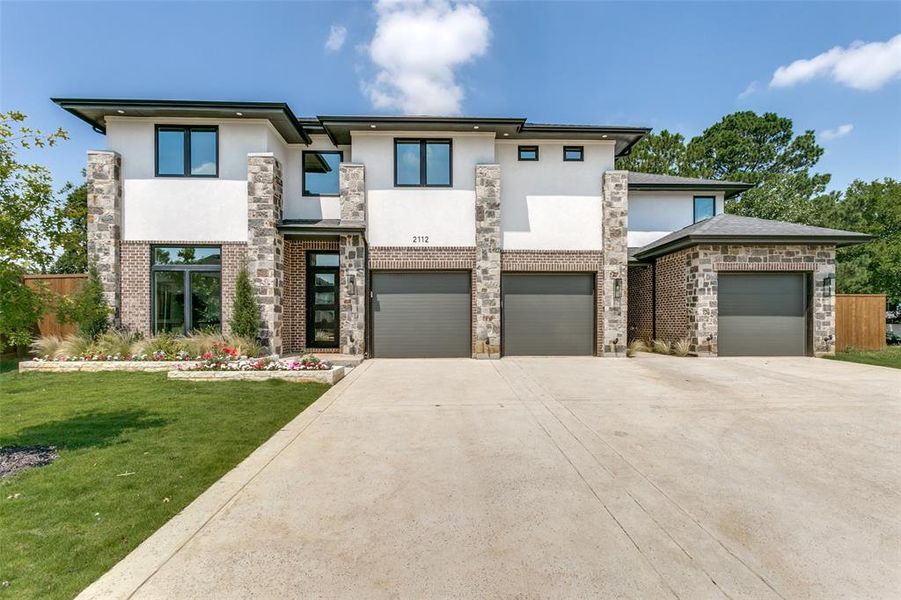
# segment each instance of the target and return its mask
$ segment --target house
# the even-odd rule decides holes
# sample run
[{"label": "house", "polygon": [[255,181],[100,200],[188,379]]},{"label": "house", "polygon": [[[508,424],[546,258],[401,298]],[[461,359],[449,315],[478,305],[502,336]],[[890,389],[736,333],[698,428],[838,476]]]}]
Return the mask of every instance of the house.
[{"label": "house", "polygon": [[833,351],[835,247],[865,241],[866,235],[724,215],[724,200],[751,187],[743,183],[615,171],[614,162],[650,130],[636,127],[539,124],[516,118],[337,116],[298,118],[284,103],[137,100],[53,99],[106,136],[106,150],[88,152],[88,255],[100,272],[106,296],[121,326],[147,334],[229,326],[237,271],[247,263],[261,305],[261,337],[273,353],[334,352],[381,357],[414,357],[532,355],[621,355],[630,338],[688,339],[696,352],[710,354],[819,354]]}]

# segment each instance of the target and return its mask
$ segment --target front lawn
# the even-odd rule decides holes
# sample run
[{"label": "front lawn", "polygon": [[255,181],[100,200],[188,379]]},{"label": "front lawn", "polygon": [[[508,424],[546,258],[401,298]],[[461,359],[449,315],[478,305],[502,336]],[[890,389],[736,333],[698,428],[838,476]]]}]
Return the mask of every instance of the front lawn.
[{"label": "front lawn", "polygon": [[901,369],[901,346],[889,346],[881,350],[872,350],[868,351],[864,350],[849,349],[841,352],[836,352],[834,359],[853,362]]},{"label": "front lawn", "polygon": [[7,373],[0,376],[0,446],[58,446],[60,455],[51,465],[23,470],[0,481],[0,597],[33,598],[70,598],[91,583],[328,389],[326,385],[289,383],[281,381],[195,383],[167,380],[165,373],[116,373],[28,374]]}]

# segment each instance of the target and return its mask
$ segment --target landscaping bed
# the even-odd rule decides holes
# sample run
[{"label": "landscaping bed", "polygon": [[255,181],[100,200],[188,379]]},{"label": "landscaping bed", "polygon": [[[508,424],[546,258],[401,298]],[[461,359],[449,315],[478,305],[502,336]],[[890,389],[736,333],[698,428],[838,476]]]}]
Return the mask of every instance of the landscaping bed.
[{"label": "landscaping bed", "polygon": [[291,385],[281,381],[225,381],[216,385],[170,380],[162,373],[31,373],[23,375],[14,372],[0,375],[0,448],[29,449],[25,457],[16,457],[16,465],[27,467],[0,479],[0,595],[21,598],[71,598],[100,576],[328,389],[322,384]]}]

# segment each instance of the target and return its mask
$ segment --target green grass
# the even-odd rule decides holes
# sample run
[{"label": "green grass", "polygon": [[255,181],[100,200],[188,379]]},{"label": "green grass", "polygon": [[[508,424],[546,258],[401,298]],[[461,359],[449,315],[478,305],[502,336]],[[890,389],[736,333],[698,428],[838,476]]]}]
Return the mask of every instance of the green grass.
[{"label": "green grass", "polygon": [[0,581],[9,582],[0,588],[0,598],[70,598],[91,583],[328,389],[326,385],[289,383],[285,381],[196,383],[166,380],[166,374],[118,373],[17,374],[0,374],[0,445],[56,445],[61,454],[53,464],[20,472],[0,481]]},{"label": "green grass", "polygon": [[894,368],[901,369],[901,346],[889,346],[881,350],[876,350],[868,351],[864,350],[848,349],[846,351],[836,352],[835,357],[829,357],[835,360],[839,360]]}]

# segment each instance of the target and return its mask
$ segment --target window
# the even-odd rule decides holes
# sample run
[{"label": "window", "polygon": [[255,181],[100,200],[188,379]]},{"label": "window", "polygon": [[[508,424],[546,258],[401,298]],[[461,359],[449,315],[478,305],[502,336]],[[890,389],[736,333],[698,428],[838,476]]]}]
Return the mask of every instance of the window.
[{"label": "window", "polygon": [[715,215],[715,197],[699,196],[694,196],[694,222],[696,223],[711,218]]},{"label": "window", "polygon": [[450,140],[436,140],[396,139],[395,144],[395,187],[450,187],[452,183],[452,149]]},{"label": "window", "polygon": [[584,146],[563,146],[563,161],[584,161]]},{"label": "window", "polygon": [[221,247],[184,246],[154,246],[152,250],[151,282],[152,288],[152,311],[153,329],[155,333],[186,334],[196,330],[221,329]]},{"label": "window", "polygon": [[539,161],[539,150],[538,146],[518,146],[518,161]]},{"label": "window", "polygon": [[218,127],[156,126],[156,176],[165,177],[216,177],[218,173]]},{"label": "window", "polygon": [[303,156],[303,196],[337,196],[339,192],[339,166],[343,158],[343,153],[339,151],[304,151]]}]

